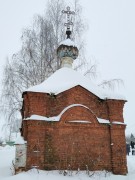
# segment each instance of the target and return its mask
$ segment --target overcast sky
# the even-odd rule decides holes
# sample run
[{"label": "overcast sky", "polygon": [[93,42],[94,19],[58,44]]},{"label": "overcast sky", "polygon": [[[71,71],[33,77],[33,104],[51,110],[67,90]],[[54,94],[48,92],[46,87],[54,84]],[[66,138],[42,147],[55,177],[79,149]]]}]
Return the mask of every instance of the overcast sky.
[{"label": "overcast sky", "polygon": [[[135,133],[134,107],[135,91],[135,69],[134,71],[135,65],[135,0],[80,0],[83,10],[83,16],[89,27],[86,33],[86,55],[88,62],[91,58],[97,61],[98,67],[99,77],[97,81],[100,82],[100,80],[118,78],[123,79],[125,86],[118,90],[121,94],[125,95],[128,102],[125,104],[124,113],[125,122],[127,123],[127,127],[126,132],[128,133],[132,132]],[[6,57],[9,57],[20,49],[21,45],[21,41],[20,39],[23,28],[30,26],[32,22],[34,15],[38,13],[43,14],[45,9],[45,5],[48,0],[0,0],[0,76],[2,77],[3,66],[6,60]],[[66,0],[70,2],[72,0]]]}]

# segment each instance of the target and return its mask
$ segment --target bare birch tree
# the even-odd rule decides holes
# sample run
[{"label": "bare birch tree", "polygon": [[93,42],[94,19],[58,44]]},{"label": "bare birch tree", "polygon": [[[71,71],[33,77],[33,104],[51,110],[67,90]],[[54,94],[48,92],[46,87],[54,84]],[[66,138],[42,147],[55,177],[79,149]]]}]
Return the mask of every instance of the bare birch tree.
[{"label": "bare birch tree", "polygon": [[[36,85],[42,82],[58,69],[60,68],[61,62],[57,57],[56,50],[60,41],[64,40],[66,37],[65,31],[66,31],[64,26],[65,20],[64,14],[62,14],[62,10],[67,7],[66,1],[60,0],[49,0],[47,6],[46,11],[44,16],[39,15],[35,15],[32,26],[29,28],[24,29],[21,39],[22,41],[22,47],[19,52],[14,54],[10,60],[8,60],[4,69],[3,84],[2,98],[2,102],[3,106],[2,111],[5,112],[7,123],[11,128],[12,131],[18,129],[19,123],[18,119],[21,119],[19,110],[20,111],[22,104],[22,92],[31,86]],[[73,29],[73,33],[71,38],[74,40],[78,39],[78,46],[80,51],[83,51],[84,46],[83,45],[82,34],[84,30],[84,24],[81,18],[81,7],[78,2],[78,0],[74,0],[73,6],[72,8],[75,12],[75,18],[72,20],[74,24]],[[81,57],[80,57],[80,59],[86,59]]]},{"label": "bare birch tree", "polygon": [[[61,63],[57,56],[56,51],[60,41],[64,40],[66,37],[64,24],[65,20],[64,14],[60,13],[67,7],[66,1],[62,0],[48,0],[46,11],[44,16],[39,15],[35,15],[32,26],[29,28],[24,29],[21,39],[22,41],[22,47],[19,52],[14,54],[10,60],[8,60],[4,69],[3,83],[2,98],[2,112],[4,112],[7,124],[10,128],[10,133],[13,129],[13,131],[17,131],[21,122],[20,110],[22,105],[22,92],[28,88],[32,86],[36,85],[42,82],[58,69],[60,68]],[[75,11],[75,15],[72,20],[74,25],[73,26],[71,39],[77,42],[79,51],[79,57],[77,61],[74,65],[74,69],[84,71],[85,69],[84,75],[89,75],[89,77],[96,77],[97,68],[96,64],[88,63],[86,62],[84,54],[84,42],[82,38],[83,33],[85,29],[84,23],[81,17],[81,7],[79,4],[78,0],[74,0],[72,9]],[[106,85],[112,86],[120,81],[114,80],[108,83],[105,81],[99,85],[104,87]]]}]

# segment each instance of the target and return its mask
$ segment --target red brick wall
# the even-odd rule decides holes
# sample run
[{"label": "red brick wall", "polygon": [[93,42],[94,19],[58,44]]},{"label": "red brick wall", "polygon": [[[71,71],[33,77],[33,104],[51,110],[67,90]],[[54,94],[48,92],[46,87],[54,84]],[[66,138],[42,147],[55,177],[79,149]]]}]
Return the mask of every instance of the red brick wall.
[{"label": "red brick wall", "polygon": [[123,115],[123,113],[124,101],[119,101],[121,100],[117,101],[119,100],[107,100],[107,105],[109,109],[108,112],[109,110],[109,119],[112,121],[124,122]]},{"label": "red brick wall", "polygon": [[[56,96],[51,95],[42,93],[35,93],[29,92],[24,95],[24,103],[23,107],[24,111],[24,116],[28,117],[33,114],[35,114],[49,117],[58,115],[64,108],[72,104],[82,104],[88,107],[89,109],[79,106],[68,109],[62,116],[59,122],[51,122],[28,120],[23,121],[23,135],[28,142],[27,161],[27,167],[28,169],[35,165],[42,169],[65,169],[69,168],[76,169],[86,169],[86,164],[90,170],[100,170],[104,169],[112,171],[116,174],[126,174],[127,170],[126,164],[125,131],[125,126],[121,125],[113,125],[99,124],[96,118],[97,117],[123,122],[123,111],[124,101],[112,100],[102,100],[97,97],[80,86],[78,86],[59,94]],[[78,123],[74,123],[68,122],[71,120],[82,120],[89,121],[91,122],[86,124]],[[34,149],[38,149],[38,152]]]},{"label": "red brick wall", "polygon": [[127,172],[127,168],[126,163],[127,163],[126,156],[126,150],[125,133],[125,126],[117,125],[113,125],[109,128],[111,128],[111,136],[112,152],[112,161],[113,173],[118,174],[123,174]]}]

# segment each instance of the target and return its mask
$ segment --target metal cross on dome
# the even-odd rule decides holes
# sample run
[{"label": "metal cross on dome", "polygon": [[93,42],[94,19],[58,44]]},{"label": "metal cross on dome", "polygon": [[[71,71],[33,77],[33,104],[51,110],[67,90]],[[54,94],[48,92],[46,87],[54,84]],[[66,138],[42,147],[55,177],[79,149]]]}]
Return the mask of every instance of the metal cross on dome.
[{"label": "metal cross on dome", "polygon": [[68,5],[67,10],[62,10],[63,15],[64,14],[67,14],[67,23],[64,23],[65,26],[67,26],[67,32],[66,30],[67,38],[70,38],[71,33],[70,28],[71,25],[73,25],[73,23],[70,18],[70,15],[74,15],[76,13],[74,11],[70,11],[70,7]]}]

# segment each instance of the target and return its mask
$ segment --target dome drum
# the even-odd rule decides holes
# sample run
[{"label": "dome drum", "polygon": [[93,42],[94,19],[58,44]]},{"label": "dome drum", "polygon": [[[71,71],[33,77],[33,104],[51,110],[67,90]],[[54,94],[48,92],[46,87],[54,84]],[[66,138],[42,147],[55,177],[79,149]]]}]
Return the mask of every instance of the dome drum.
[{"label": "dome drum", "polygon": [[73,46],[70,46],[64,45],[63,44],[59,46],[57,50],[57,54],[60,59],[62,59],[64,57],[69,57],[73,59],[76,59],[78,56],[78,51],[77,47]]}]

